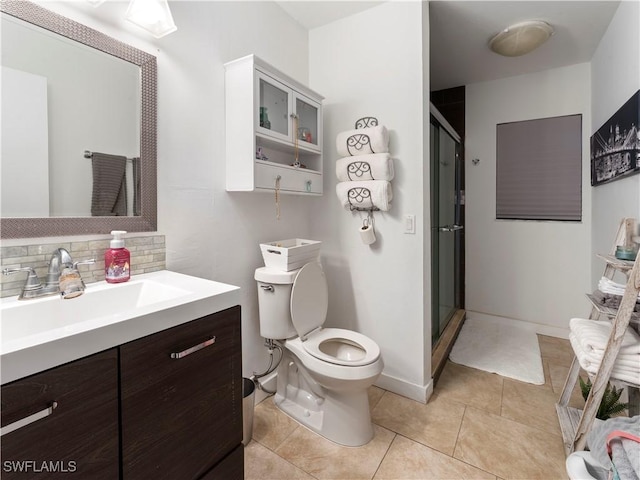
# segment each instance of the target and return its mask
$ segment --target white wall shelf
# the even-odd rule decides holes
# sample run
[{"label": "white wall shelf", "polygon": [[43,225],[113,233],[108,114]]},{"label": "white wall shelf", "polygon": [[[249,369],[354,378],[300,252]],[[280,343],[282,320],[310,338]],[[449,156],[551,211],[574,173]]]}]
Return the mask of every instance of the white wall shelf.
[{"label": "white wall shelf", "polygon": [[273,191],[277,189],[283,193],[322,195],[322,96],[266,63],[254,55],[249,55],[225,64],[226,158],[226,191]]}]

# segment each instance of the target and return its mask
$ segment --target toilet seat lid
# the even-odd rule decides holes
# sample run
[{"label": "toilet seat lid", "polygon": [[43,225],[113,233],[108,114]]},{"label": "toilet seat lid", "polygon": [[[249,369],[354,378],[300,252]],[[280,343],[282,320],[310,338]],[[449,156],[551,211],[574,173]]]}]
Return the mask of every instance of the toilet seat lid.
[{"label": "toilet seat lid", "polygon": [[323,270],[317,262],[312,262],[303,266],[298,273],[293,284],[290,300],[290,309],[292,322],[300,338],[304,341],[309,333],[321,326],[325,322],[328,306],[328,288]]}]

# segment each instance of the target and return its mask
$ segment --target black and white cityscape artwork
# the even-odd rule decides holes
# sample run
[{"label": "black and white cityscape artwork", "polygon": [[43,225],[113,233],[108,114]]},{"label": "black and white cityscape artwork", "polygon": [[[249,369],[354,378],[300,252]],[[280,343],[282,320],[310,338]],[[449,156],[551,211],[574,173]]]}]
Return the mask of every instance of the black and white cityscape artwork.
[{"label": "black and white cityscape artwork", "polygon": [[591,137],[591,185],[595,186],[635,174],[640,172],[640,133],[638,129],[640,122],[640,89]]}]

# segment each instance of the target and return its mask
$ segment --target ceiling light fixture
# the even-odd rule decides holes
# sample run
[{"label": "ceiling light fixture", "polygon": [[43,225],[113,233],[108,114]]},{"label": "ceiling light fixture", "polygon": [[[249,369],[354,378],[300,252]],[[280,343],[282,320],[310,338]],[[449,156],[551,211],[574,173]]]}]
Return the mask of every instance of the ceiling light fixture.
[{"label": "ceiling light fixture", "polygon": [[167,0],[131,0],[125,16],[126,19],[150,33],[158,39],[177,30]]},{"label": "ceiling light fixture", "polygon": [[532,20],[516,24],[508,27],[493,37],[490,41],[489,46],[494,52],[504,56],[513,57],[523,55],[534,50],[547,41],[554,32],[553,26],[543,21],[536,20]]}]

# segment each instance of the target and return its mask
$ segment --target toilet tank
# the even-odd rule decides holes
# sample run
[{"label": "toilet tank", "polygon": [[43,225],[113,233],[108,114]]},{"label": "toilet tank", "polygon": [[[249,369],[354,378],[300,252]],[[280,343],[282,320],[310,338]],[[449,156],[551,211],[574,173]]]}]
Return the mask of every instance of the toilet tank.
[{"label": "toilet tank", "polygon": [[265,338],[272,339],[285,339],[298,336],[293,324],[291,318],[290,303],[292,287],[298,270],[286,272],[265,267],[256,269],[255,276],[257,283],[260,324],[260,335]]}]

